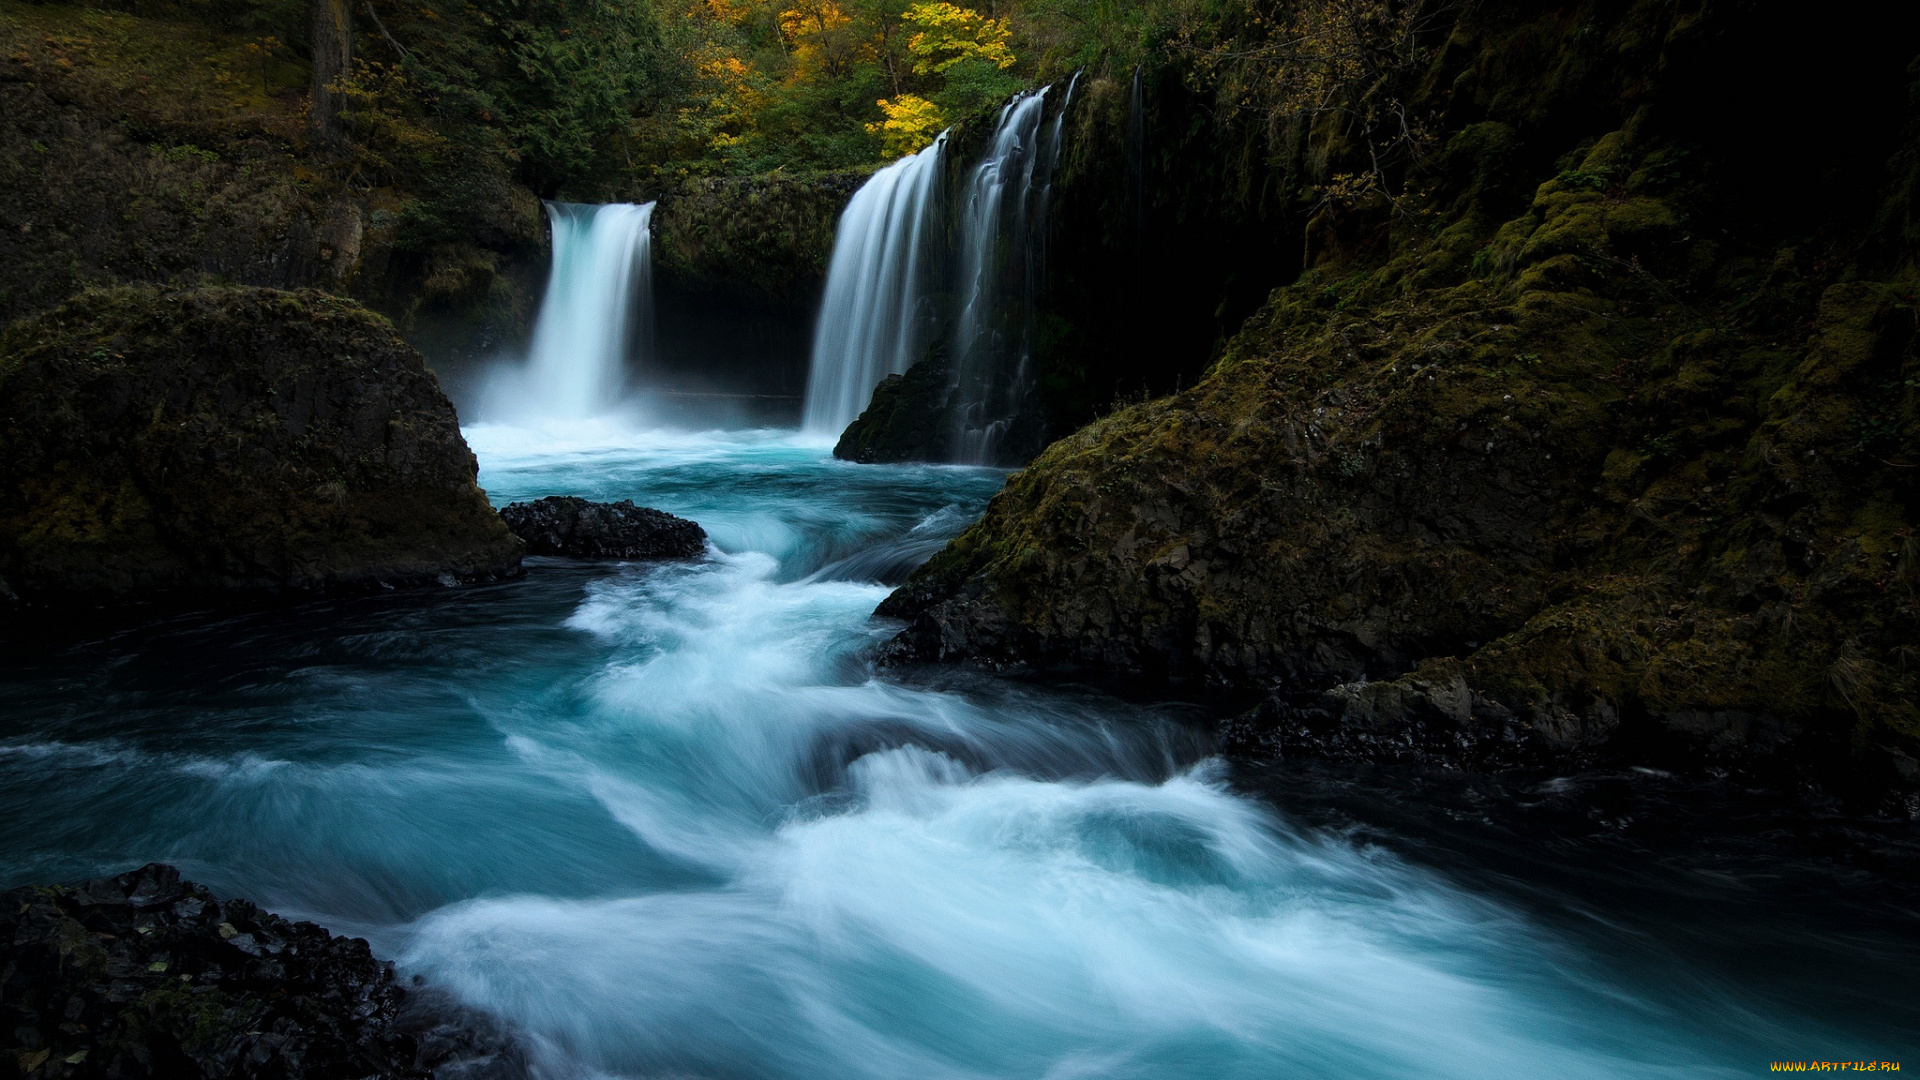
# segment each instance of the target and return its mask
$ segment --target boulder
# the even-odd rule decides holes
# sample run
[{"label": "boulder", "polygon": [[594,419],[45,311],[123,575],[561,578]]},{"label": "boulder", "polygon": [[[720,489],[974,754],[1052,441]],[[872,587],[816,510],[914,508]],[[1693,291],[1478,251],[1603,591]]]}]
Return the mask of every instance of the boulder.
[{"label": "boulder", "polygon": [[706,533],[697,523],[658,510],[636,506],[630,499],[615,503],[594,502],[575,497],[559,496],[509,505],[500,512],[508,527],[527,544],[529,554],[613,559],[656,560],[697,558],[705,551]]},{"label": "boulder", "polygon": [[82,293],[51,312],[19,321],[0,334],[0,576],[22,600],[108,602],[343,589],[494,579],[518,573],[522,546],[494,513],[476,482],[477,464],[460,433],[455,411],[424,362],[385,319],[350,301],[315,292],[228,287],[175,291],[125,288]]},{"label": "boulder", "polygon": [[941,462],[953,460],[955,437],[960,425],[959,410],[953,406],[952,370],[944,348],[935,347],[927,358],[915,364],[904,374],[889,374],[873,391],[868,406],[843,433],[832,452],[835,458],[865,464],[907,462]]},{"label": "boulder", "polygon": [[435,1075],[457,1075],[478,1080],[510,1080],[528,1075],[524,1053],[486,1017],[452,1004],[441,994],[403,987],[363,939],[338,937],[311,922],[291,922],[244,900],[221,900],[166,865],[150,864],[136,871],[71,887],[23,887],[0,895],[0,1070],[28,1077],[147,1077],[324,1078],[374,1076],[422,1080]]}]

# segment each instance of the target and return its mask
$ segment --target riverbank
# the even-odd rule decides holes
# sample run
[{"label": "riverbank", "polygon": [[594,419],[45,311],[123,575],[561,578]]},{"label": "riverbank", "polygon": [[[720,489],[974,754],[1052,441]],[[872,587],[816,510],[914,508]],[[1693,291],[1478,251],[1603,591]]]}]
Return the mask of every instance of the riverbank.
[{"label": "riverbank", "polygon": [[[1727,859],[1707,822],[1720,806],[1630,786],[1698,809],[1669,819],[1600,797],[1554,794],[1552,774],[1527,780],[1293,771],[1265,780],[1219,761],[1204,712],[955,668],[879,672],[866,657],[889,630],[868,617],[888,586],[977,514],[1004,479],[999,472],[939,466],[856,466],[783,432],[635,433],[565,445],[542,431],[468,427],[483,485],[500,504],[564,492],[655,507],[702,523],[714,549],[703,562],[647,565],[532,558],[526,578],[465,588],[323,598],[295,608],[182,618],[83,643],[10,652],[0,674],[0,882],[72,881],[160,858],[215,890],[370,942],[374,953],[512,1027],[542,1069],[776,1077],[1026,1075],[1093,1060],[1162,1077],[1256,1077],[1309,1068],[1396,1079],[1417,1068],[1446,1077],[1743,1075],[1780,1055],[1899,1057],[1898,1032],[1920,1029],[1899,983],[1915,960],[1899,868],[1831,862],[1821,833]],[[1846,972],[1858,989],[1793,996],[1752,974],[1763,953],[1789,972]]]}]

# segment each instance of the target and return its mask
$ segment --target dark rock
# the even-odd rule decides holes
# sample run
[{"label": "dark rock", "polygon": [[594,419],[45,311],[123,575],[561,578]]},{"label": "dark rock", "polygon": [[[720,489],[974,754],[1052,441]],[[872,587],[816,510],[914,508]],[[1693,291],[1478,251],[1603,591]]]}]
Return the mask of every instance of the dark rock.
[{"label": "dark rock", "polygon": [[338,937],[311,923],[289,921],[242,900],[221,901],[168,866],[153,863],[136,871],[71,887],[24,887],[0,895],[0,1075],[55,1078],[220,1077],[330,1080],[365,1077],[512,1080],[528,1075],[524,1053],[496,1024],[434,991],[403,988],[362,939]]},{"label": "dark rock", "polygon": [[927,358],[913,365],[905,374],[889,374],[874,390],[867,408],[843,433],[832,452],[836,458],[865,464],[915,461],[930,462],[951,461],[960,418],[951,404],[954,396],[951,367],[944,348],[935,347]]},{"label": "dark rock", "polygon": [[0,574],[26,602],[120,602],[487,580],[518,573],[521,548],[476,487],[476,465],[451,406],[422,360],[386,320],[349,301],[318,293],[232,287],[169,292],[126,288],[84,293],[51,312],[20,321],[0,335]]},{"label": "dark rock", "polygon": [[[864,412],[844,431],[833,452],[836,458],[862,463],[959,462],[1010,468],[1029,462],[1046,443],[1046,420],[1040,411],[1015,401],[999,401],[1007,418],[989,424],[991,438],[981,431],[971,432],[972,448],[963,452],[969,427],[980,427],[981,398],[990,396],[988,384],[963,387],[953,368],[947,343],[938,339],[904,375],[889,375],[876,387]],[[1002,382],[1018,382],[1013,373],[1003,373]]]},{"label": "dark rock", "polygon": [[1218,732],[1225,752],[1241,759],[1287,760],[1298,756],[1330,761],[1396,763],[1483,771],[1578,764],[1613,731],[1603,714],[1590,729],[1557,739],[1472,690],[1458,664],[1442,662],[1395,681],[1346,683],[1324,691],[1274,692],[1253,709],[1224,722]]},{"label": "dark rock", "polygon": [[838,217],[852,194],[866,179],[862,173],[841,171],[805,177],[770,176],[695,178],[659,194],[653,222],[656,272],[690,286],[813,305],[824,282]]},{"label": "dark rock", "polygon": [[698,558],[705,550],[706,532],[696,523],[658,510],[636,506],[630,499],[615,503],[598,503],[574,497],[554,496],[532,502],[510,504],[500,512],[508,527],[527,544],[529,554],[598,558],[653,560]]},{"label": "dark rock", "polygon": [[[1237,745],[1373,758],[1432,753],[1460,760],[1604,753],[1654,763],[1669,755],[1708,768],[1816,761],[1833,783],[1904,784],[1920,747],[1920,499],[1920,325],[1911,284],[1920,235],[1909,228],[1920,142],[1903,54],[1798,85],[1802,115],[1862,117],[1819,204],[1796,199],[1775,175],[1746,169],[1749,139],[1710,139],[1712,109],[1643,109],[1644,95],[1773,91],[1750,40],[1794,52],[1794,31],[1716,13],[1681,28],[1669,11],[1635,0],[1591,24],[1622,49],[1600,65],[1521,74],[1506,64],[1510,47],[1557,38],[1560,8],[1455,8],[1460,26],[1423,76],[1437,116],[1461,87],[1480,86],[1473,122],[1433,133],[1448,148],[1408,178],[1435,213],[1430,229],[1403,229],[1387,204],[1319,211],[1302,278],[1272,292],[1194,388],[1119,410],[1052,444],[991,501],[981,521],[925,564],[877,613],[906,623],[884,658],[1053,668],[1283,696],[1233,729]],[[1746,255],[1707,238],[1739,235]]]}]

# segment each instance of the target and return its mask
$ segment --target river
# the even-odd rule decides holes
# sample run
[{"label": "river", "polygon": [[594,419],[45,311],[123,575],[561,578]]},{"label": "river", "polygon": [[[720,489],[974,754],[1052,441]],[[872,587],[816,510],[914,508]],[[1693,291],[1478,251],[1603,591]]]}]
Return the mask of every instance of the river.
[{"label": "river", "polygon": [[[1915,1057],[1913,894],[1889,878],[1764,857],[1731,867],[1653,862],[1687,882],[1664,915],[1619,878],[1649,869],[1630,851],[1549,873],[1557,841],[1513,840],[1495,851],[1394,821],[1414,794],[1341,780],[1339,797],[1261,798],[1215,758],[1199,711],[965,671],[877,673],[865,655],[889,631],[869,616],[891,585],[979,514],[1005,474],[957,466],[850,466],[789,431],[642,434],[581,424],[568,436],[489,425],[467,429],[496,503],[557,493],[632,500],[697,519],[711,534],[711,557],[692,565],[641,566],[534,559],[523,581],[328,600],[251,614],[180,616],[86,641],[18,650],[0,670],[0,885],[81,879],[161,859],[216,889],[371,940],[382,955],[516,1026],[547,1075],[739,1078],[1735,1077],[1765,1072],[1770,1059]],[[1428,797],[1418,821],[1502,814],[1456,791]],[[1804,879],[1791,908],[1751,902],[1783,877]],[[1723,949],[1692,947],[1704,926],[1725,937]]]}]

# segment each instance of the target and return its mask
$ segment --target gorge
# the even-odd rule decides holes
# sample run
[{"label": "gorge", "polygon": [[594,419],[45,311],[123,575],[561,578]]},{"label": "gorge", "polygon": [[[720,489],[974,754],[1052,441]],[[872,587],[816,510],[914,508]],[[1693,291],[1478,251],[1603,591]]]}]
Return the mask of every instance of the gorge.
[{"label": "gorge", "polygon": [[[213,50],[212,14],[0,4],[0,139],[21,198],[0,213],[7,328],[0,336],[0,888],[20,890],[0,957],[0,1076],[875,1077],[1738,1077],[1808,1062],[1894,1066],[1919,1051],[1920,839],[1916,465],[1920,465],[1920,32],[1867,7],[1619,2],[1092,4],[579,7],[369,5],[332,130],[310,134],[304,46],[260,46],[223,82],[156,66],[138,39]],[[136,194],[110,215],[102,177]]]}]

